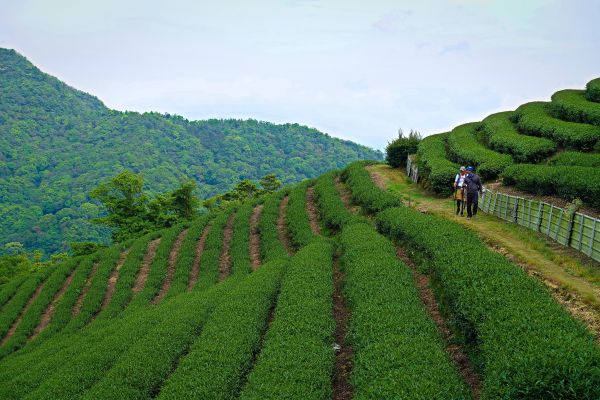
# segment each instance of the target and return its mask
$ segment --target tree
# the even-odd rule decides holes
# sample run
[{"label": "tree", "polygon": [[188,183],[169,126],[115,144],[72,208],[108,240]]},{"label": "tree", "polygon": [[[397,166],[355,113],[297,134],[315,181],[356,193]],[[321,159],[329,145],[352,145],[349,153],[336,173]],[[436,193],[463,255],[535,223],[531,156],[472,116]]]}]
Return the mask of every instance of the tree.
[{"label": "tree", "polygon": [[272,193],[276,191],[282,186],[282,181],[278,180],[275,174],[269,174],[260,179],[260,183],[265,193]]},{"label": "tree", "polygon": [[413,154],[417,151],[418,145],[422,138],[421,134],[417,131],[411,130],[407,137],[404,136],[402,129],[399,129],[398,138],[387,144],[386,151],[386,161],[392,168],[397,168],[405,165],[409,154]]},{"label": "tree", "polygon": [[193,194],[196,189],[196,183],[193,181],[187,181],[182,183],[180,187],[171,193],[172,203],[172,207],[178,218],[190,220],[196,215],[198,207],[200,203],[198,198]]}]

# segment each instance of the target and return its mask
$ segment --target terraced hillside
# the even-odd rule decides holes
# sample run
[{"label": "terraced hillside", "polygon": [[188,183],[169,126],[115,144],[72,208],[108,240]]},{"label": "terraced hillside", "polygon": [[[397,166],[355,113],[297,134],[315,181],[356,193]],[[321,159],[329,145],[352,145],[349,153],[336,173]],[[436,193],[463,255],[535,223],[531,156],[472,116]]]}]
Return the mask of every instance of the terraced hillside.
[{"label": "terraced hillside", "polygon": [[[453,223],[403,206],[400,198],[375,186],[364,163],[353,163],[342,172],[331,172],[255,201],[214,213],[190,223],[134,240],[6,284],[0,291],[0,398],[105,399],[195,398],[212,399],[526,399],[596,399],[600,397],[600,349],[589,332],[552,298],[544,286],[507,259],[489,250],[473,232]],[[460,262],[459,251],[475,255],[473,263]]]},{"label": "terraced hillside", "polygon": [[446,195],[450,193],[453,180],[459,165],[471,165],[476,167],[481,177],[488,182],[499,178],[505,184],[539,195],[555,195],[570,200],[578,197],[591,207],[600,208],[600,146],[600,99],[598,95],[599,78],[588,83],[586,90],[563,90],[554,94],[550,102],[533,102],[522,105],[514,111],[494,114],[481,121],[462,125],[449,132],[430,136],[421,141],[417,155],[417,160],[423,182],[436,193]]}]

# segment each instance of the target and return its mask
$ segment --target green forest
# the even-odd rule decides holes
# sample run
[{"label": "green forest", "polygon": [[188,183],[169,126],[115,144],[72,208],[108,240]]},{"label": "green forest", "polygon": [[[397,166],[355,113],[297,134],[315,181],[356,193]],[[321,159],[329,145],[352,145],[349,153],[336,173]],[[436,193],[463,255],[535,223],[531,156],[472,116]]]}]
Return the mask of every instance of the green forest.
[{"label": "green forest", "polygon": [[90,197],[90,192],[101,182],[125,170],[143,175],[145,186],[150,193],[169,192],[191,178],[197,185],[196,194],[201,200],[229,190],[242,180],[258,181],[264,175],[275,174],[285,185],[315,176],[332,169],[338,169],[357,159],[382,159],[382,153],[354,143],[334,138],[315,129],[295,124],[275,124],[254,120],[215,119],[203,121],[190,121],[180,116],[156,113],[121,112],[109,109],[97,98],[73,88],[41,71],[14,50],[0,49],[0,253],[8,243],[21,242],[26,250],[40,249],[49,254],[67,250],[70,242],[90,241],[107,242],[110,236],[110,229],[89,223],[90,219],[102,217],[102,206]]}]

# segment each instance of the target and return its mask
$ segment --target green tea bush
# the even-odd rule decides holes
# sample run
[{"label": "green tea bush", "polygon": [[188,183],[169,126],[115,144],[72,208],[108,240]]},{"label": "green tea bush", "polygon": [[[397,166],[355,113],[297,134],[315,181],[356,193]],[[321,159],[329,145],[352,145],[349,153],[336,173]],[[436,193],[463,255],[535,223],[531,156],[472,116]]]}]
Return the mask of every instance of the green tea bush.
[{"label": "green tea bush", "polygon": [[287,190],[282,190],[267,197],[264,202],[264,206],[258,226],[260,234],[261,252],[261,257],[263,262],[273,261],[279,259],[284,259],[288,257],[287,249],[280,239],[277,225],[280,205],[287,194]]},{"label": "green tea bush", "polygon": [[131,307],[147,305],[157,296],[162,286],[167,274],[169,259],[171,251],[177,238],[186,225],[179,225],[177,226],[163,230],[161,241],[157,247],[155,256],[151,263],[147,278],[141,291],[134,296],[130,305]]},{"label": "green tea bush", "polygon": [[22,274],[13,278],[2,286],[0,290],[0,312],[2,306],[8,302],[14,295],[17,291],[23,282],[28,278],[29,274]]},{"label": "green tea bush", "polygon": [[350,164],[342,173],[342,178],[349,187],[352,193],[352,198],[355,203],[362,206],[368,213],[375,213],[387,208],[403,205],[400,198],[391,193],[378,189],[375,185],[369,173],[365,168],[365,164],[359,161]]},{"label": "green tea bush", "polygon": [[425,188],[430,189],[435,193],[443,196],[447,196],[451,194],[453,190],[453,184],[455,177],[459,170],[459,165],[449,161],[446,157],[446,141],[449,133],[443,133],[426,137],[420,142],[417,153],[417,163],[419,171],[419,179],[422,181]]},{"label": "green tea bush", "polygon": [[53,300],[56,294],[64,284],[67,278],[79,264],[80,258],[71,258],[56,267],[52,273],[45,282],[42,290],[39,295],[22,316],[22,318],[12,336],[0,349],[0,359],[24,346],[38,324],[42,315]]},{"label": "green tea bush", "polygon": [[342,261],[346,275],[345,291],[351,308],[350,337],[354,352],[354,360],[351,379],[354,397],[362,399],[470,399],[470,393],[450,360],[440,335],[418,295],[412,274],[408,267],[397,258],[394,245],[387,239],[376,232],[370,224],[355,224],[344,228],[341,237],[343,253]]},{"label": "green tea bush", "polygon": [[23,309],[38,287],[45,282],[49,275],[55,271],[57,267],[45,268],[39,272],[32,274],[19,288],[19,289],[11,299],[4,305],[0,314],[0,338],[4,338],[12,325],[20,315]]},{"label": "green tea bush", "polygon": [[[233,399],[239,391],[244,378],[251,367],[254,355],[259,351],[261,337],[267,326],[269,310],[275,302],[279,289],[282,276],[287,266],[287,260],[280,259],[264,265],[222,298],[202,329],[198,338],[191,347],[189,353],[181,359],[176,369],[163,386],[157,398],[164,399],[198,398],[203,399]],[[106,386],[109,390],[113,385],[108,381]],[[163,376],[169,371],[162,370]]]},{"label": "green tea bush", "polygon": [[480,124],[478,123],[470,123],[459,126],[452,130],[448,137],[448,154],[450,159],[455,162],[460,163],[466,166],[470,165],[477,168],[477,172],[483,180],[488,180],[496,178],[507,166],[512,164],[512,159],[509,155],[496,152],[488,149],[478,142],[475,133]]},{"label": "green tea bush", "polygon": [[480,129],[489,148],[498,152],[510,154],[516,162],[523,163],[527,162],[536,163],[540,161],[556,151],[556,145],[552,140],[538,137],[523,135],[518,132],[513,125],[511,118],[515,114],[512,112],[501,112],[489,116],[483,120]]},{"label": "green tea bush", "polygon": [[587,99],[584,91],[578,90],[563,90],[555,93],[552,97],[552,101],[549,106],[553,116],[568,121],[590,124],[600,126],[600,104],[592,102]]},{"label": "green tea bush", "polygon": [[597,78],[587,83],[586,88],[586,98],[590,101],[596,102],[600,102],[600,78]]},{"label": "green tea bush", "polygon": [[203,253],[200,259],[200,266],[197,283],[192,290],[204,290],[214,285],[219,280],[219,265],[223,244],[224,230],[231,215],[236,210],[226,210],[216,215],[212,223],[212,226],[207,236]]},{"label": "green tea bush", "polygon": [[282,285],[273,320],[265,338],[263,347],[241,393],[240,400],[271,400],[286,399],[323,400],[332,398],[331,375],[334,364],[333,337],[335,326],[332,301],[333,289],[332,262],[333,248],[325,239],[318,239],[302,249],[293,257]]},{"label": "green tea bush", "polygon": [[593,148],[600,138],[600,127],[582,123],[565,121],[554,117],[549,114],[549,107],[550,103],[540,102],[533,102],[524,104],[517,108],[513,116],[513,121],[520,132],[527,135],[538,136],[544,137],[552,140],[561,146],[567,148],[584,150]]},{"label": "green tea bush", "polygon": [[600,167],[600,153],[587,153],[571,151],[567,151],[554,156],[549,162],[550,165],[563,166],[575,166],[596,167]]},{"label": "green tea bush", "polygon": [[558,166],[523,164],[518,164],[506,169],[503,174],[503,182],[508,185],[513,185],[522,190],[541,195],[557,195],[568,200],[579,198],[589,205],[598,208],[600,207],[600,169],[592,167],[570,166]]},{"label": "green tea bush", "polygon": [[296,249],[297,250],[309,244],[318,236],[313,233],[310,224],[307,212],[306,205],[307,200],[306,195],[308,187],[315,183],[312,181],[305,181],[295,186],[290,192],[289,197],[289,201],[286,214],[286,221],[290,237]]},{"label": "green tea bush", "polygon": [[248,201],[239,207],[235,217],[233,235],[230,249],[230,253],[232,265],[232,275],[239,274],[246,274],[250,273],[252,269],[249,249],[250,235],[250,219],[256,205],[256,201]]},{"label": "green tea bush", "polygon": [[331,171],[318,178],[315,185],[315,194],[316,200],[322,220],[327,227],[334,230],[341,230],[342,227],[351,222],[360,222],[361,218],[352,214],[351,212],[347,210],[334,183],[337,173],[336,171]]},{"label": "green tea bush", "polygon": [[191,223],[189,230],[182,244],[179,255],[176,262],[175,272],[173,276],[173,280],[170,288],[166,296],[169,297],[181,293],[186,292],[190,276],[192,266],[196,257],[196,251],[197,243],[202,235],[207,224],[215,217],[213,213],[202,216]]},{"label": "green tea bush", "polygon": [[387,236],[403,242],[423,257],[440,288],[443,301],[451,311],[456,325],[460,328],[471,345],[475,346],[477,364],[483,377],[481,399],[600,399],[600,350],[583,324],[573,319],[563,307],[555,301],[544,286],[501,255],[490,250],[472,231],[441,217],[423,214],[409,208],[392,208],[379,214],[376,221],[378,229]]}]

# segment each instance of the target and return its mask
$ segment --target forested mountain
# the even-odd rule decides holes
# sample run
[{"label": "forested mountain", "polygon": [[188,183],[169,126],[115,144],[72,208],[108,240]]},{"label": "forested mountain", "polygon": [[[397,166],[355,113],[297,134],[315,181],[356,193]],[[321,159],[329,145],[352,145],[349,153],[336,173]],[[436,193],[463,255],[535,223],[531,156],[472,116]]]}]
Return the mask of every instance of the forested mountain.
[{"label": "forested mountain", "polygon": [[256,180],[269,173],[275,173],[285,183],[295,182],[347,164],[356,159],[380,159],[381,153],[348,141],[333,138],[316,130],[296,124],[279,125],[253,120],[223,120],[189,121],[182,117],[152,113],[121,112],[109,109],[97,98],[72,88],[57,79],[42,72],[14,50],[0,49],[0,249],[8,242],[19,241],[29,249],[39,248],[48,253],[64,250],[70,241],[103,240],[108,237],[108,232],[86,221],[99,215],[100,208],[89,200],[89,191],[105,179],[125,169],[143,174],[148,188],[152,193],[172,189],[188,177],[198,183],[198,195],[203,198],[229,189],[242,178]]}]

